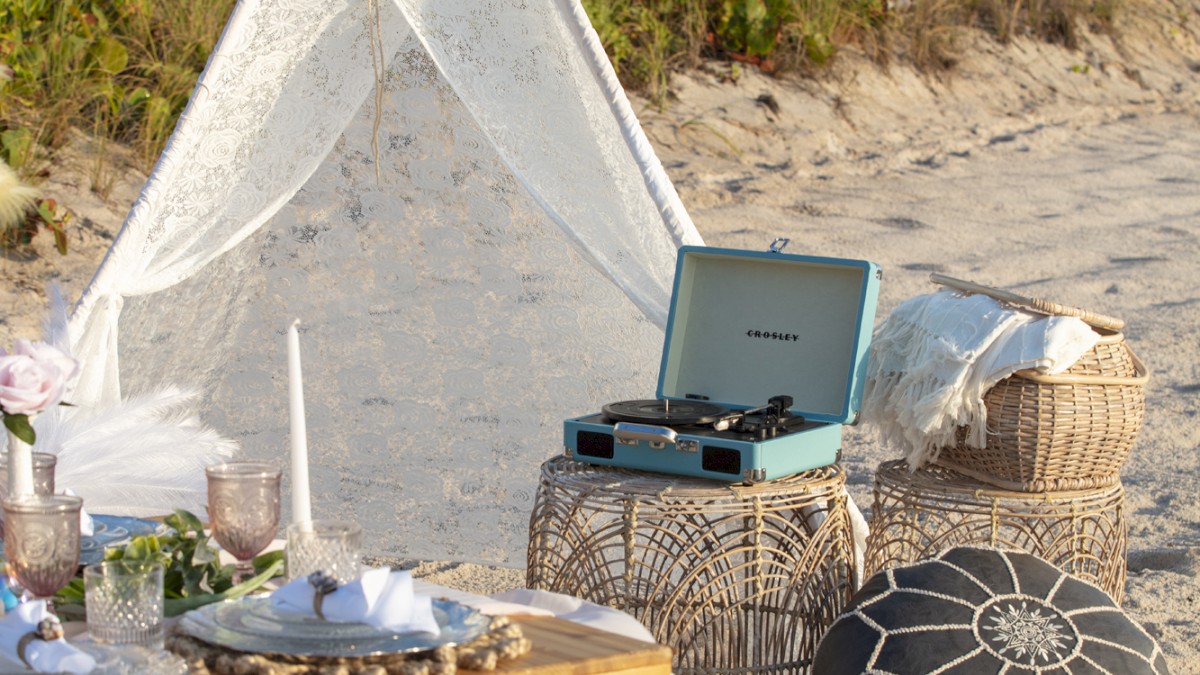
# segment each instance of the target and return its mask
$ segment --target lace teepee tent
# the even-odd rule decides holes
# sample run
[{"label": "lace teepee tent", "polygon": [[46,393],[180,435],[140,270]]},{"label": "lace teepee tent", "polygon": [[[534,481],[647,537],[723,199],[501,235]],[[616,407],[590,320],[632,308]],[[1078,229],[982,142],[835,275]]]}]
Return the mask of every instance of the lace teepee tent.
[{"label": "lace teepee tent", "polygon": [[676,247],[700,240],[636,121],[577,0],[241,0],[159,164],[71,319],[72,344],[85,369],[75,399],[94,406],[165,384],[200,387],[203,421],[241,444],[240,456],[287,462],[288,433],[285,333],[293,318],[300,318],[314,517],[352,517],[363,524],[373,553],[522,564],[539,462],[561,451],[562,420],[611,400],[646,397],[654,391]]}]

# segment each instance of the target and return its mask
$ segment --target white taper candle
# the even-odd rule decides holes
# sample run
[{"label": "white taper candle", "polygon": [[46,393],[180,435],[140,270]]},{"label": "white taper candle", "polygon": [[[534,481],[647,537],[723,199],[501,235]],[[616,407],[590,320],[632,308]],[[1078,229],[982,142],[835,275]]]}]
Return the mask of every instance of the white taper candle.
[{"label": "white taper candle", "polygon": [[288,357],[291,473],[292,517],[293,522],[308,522],[312,521],[308,465],[307,442],[298,328],[300,322],[297,318],[289,328],[287,337]]}]

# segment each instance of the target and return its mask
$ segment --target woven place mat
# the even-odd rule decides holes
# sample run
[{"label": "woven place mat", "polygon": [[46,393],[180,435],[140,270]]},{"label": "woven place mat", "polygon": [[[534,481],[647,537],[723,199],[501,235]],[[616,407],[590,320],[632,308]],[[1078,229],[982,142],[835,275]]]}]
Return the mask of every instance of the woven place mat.
[{"label": "woven place mat", "polygon": [[247,653],[211,644],[179,632],[174,632],[166,639],[166,649],[186,659],[189,675],[453,675],[459,669],[478,671],[494,670],[500,662],[515,659],[530,652],[533,644],[523,634],[520,626],[507,617],[494,617],[487,633],[471,642],[460,646],[445,645],[431,651],[414,654],[389,654],[361,657],[324,657]]}]

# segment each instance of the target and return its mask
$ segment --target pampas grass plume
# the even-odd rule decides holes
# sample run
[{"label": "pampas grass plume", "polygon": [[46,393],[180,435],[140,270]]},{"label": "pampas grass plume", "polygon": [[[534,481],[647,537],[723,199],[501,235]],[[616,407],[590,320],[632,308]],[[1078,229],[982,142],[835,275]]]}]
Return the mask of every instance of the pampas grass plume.
[{"label": "pampas grass plume", "polygon": [[239,445],[202,424],[193,408],[200,394],[194,390],[168,386],[123,401],[118,405],[102,409],[58,406],[41,413],[35,422],[38,451],[57,453],[56,487],[69,488],[85,499],[86,508],[93,513],[128,515],[142,517],[167,514],[180,507],[201,514],[207,501],[205,466],[231,459]]},{"label": "pampas grass plume", "polygon": [[17,175],[15,171],[4,162],[0,160],[0,232],[20,227],[26,217],[26,213],[32,209],[40,195],[38,190],[23,183]]}]

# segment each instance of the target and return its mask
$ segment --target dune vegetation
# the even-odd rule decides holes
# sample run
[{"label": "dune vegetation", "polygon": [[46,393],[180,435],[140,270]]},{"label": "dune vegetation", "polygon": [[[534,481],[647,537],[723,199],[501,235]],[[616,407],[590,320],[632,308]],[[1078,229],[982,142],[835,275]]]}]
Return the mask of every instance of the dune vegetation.
[{"label": "dune vegetation", "polygon": [[[668,103],[671,73],[715,59],[731,62],[734,68],[757,68],[769,73],[816,77],[846,49],[858,50],[881,63],[905,62],[921,69],[953,69],[963,31],[983,30],[1002,42],[1025,34],[1072,47],[1080,27],[1112,31],[1119,21],[1119,0],[582,0],[624,85],[661,106]],[[157,159],[181,113],[233,7],[235,0],[13,0],[0,5],[0,156],[26,182],[35,186],[73,130],[81,130],[103,144],[120,144],[132,149],[145,170]],[[61,234],[70,213],[48,200],[38,200],[23,221],[8,219],[0,224],[0,246],[24,245],[42,228]],[[91,188],[103,195],[110,184],[112,169],[98,161],[90,176]]]}]

